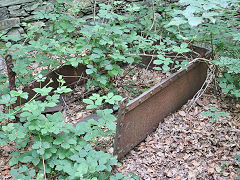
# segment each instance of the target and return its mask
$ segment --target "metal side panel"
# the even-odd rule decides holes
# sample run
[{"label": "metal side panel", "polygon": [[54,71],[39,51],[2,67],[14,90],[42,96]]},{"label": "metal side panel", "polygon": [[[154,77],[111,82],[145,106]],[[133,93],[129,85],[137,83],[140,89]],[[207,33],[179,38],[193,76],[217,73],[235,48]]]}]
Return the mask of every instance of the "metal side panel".
[{"label": "metal side panel", "polygon": [[[49,87],[53,87],[53,89],[57,89],[59,87],[59,83],[57,80],[60,74],[61,75],[62,75],[66,83],[65,85],[69,87],[70,87],[77,83],[82,84],[84,80],[79,77],[83,76],[84,78],[85,74],[85,69],[87,68],[81,64],[79,64],[78,67],[75,68],[75,67],[69,65],[65,65],[51,72],[45,76],[46,78],[47,79],[43,82],[41,84],[42,87],[49,83],[50,79],[53,81],[53,82],[49,84]],[[21,99],[21,101],[20,100],[19,97],[17,103],[14,105],[18,106],[21,104],[19,103],[23,104],[27,102],[35,96],[36,92],[32,90],[35,88],[39,88],[40,87],[40,83],[36,81],[31,81],[33,82],[28,83],[23,89],[24,92],[28,92],[29,94],[29,96],[27,100],[25,99]],[[37,100],[41,100],[45,98],[41,96],[37,98]]]},{"label": "metal side panel", "polygon": [[193,97],[196,92],[200,89],[206,78],[207,72],[207,64],[198,62],[188,65],[188,70],[181,70],[175,73],[171,76],[162,82],[156,85],[149,90],[142,94],[138,97],[126,104],[126,100],[125,98],[121,104],[117,125],[117,129],[114,146],[114,154],[118,156],[118,159],[120,159],[124,156],[133,148],[146,138],[149,134],[153,132],[168,114],[176,111],[191,98]]}]

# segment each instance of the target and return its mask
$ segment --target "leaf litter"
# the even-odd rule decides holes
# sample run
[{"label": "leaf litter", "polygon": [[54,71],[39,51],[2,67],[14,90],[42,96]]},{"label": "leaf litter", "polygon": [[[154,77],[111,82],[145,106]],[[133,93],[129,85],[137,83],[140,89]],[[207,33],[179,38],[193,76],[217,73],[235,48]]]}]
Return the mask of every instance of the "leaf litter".
[{"label": "leaf litter", "polygon": [[[146,91],[156,84],[162,81],[166,77],[170,76],[170,73],[164,73],[160,71],[157,71],[150,69],[143,68],[139,66],[134,65],[124,66],[123,75],[117,75],[113,80],[113,87],[116,88],[118,94],[129,99],[133,99],[142,93]],[[75,97],[77,100],[66,106],[63,111],[63,114],[66,119],[66,122],[76,124],[80,119],[85,117],[95,112],[91,110],[86,110],[86,104],[82,102],[82,99],[87,98],[91,95],[90,91],[97,93],[101,95],[105,95],[110,90],[106,88],[98,89],[94,89],[94,87],[87,89],[86,84],[81,86],[76,86],[71,93],[68,94],[67,100]]]},{"label": "leaf litter", "polygon": [[[125,157],[121,161],[122,165],[116,167],[115,172],[121,172],[128,176],[128,172],[133,172],[145,180],[160,179],[169,179],[182,180],[187,179],[191,180],[200,179],[229,179],[235,179],[240,175],[237,171],[239,165],[234,156],[240,154],[240,113],[239,102],[234,103],[219,99],[209,93],[205,93],[198,99],[193,107],[189,111],[190,101],[178,111],[165,118],[163,123],[160,123],[156,131],[147,137],[145,141],[141,143]],[[207,111],[210,104],[212,104],[220,110],[228,113],[228,117],[221,117],[220,119],[216,119],[213,124],[210,119],[201,115],[201,113]]]},{"label": "leaf litter", "polygon": [[[239,165],[234,157],[240,154],[240,104],[231,102],[226,103],[226,100],[222,101],[209,94],[206,93],[198,99],[192,109],[188,112],[189,103],[185,105],[177,112],[172,114],[165,118],[164,123],[161,123],[156,131],[146,138],[144,142],[140,143],[138,147],[131,151],[126,157],[121,160],[122,166],[115,167],[115,172],[123,172],[126,176],[130,172],[134,172],[143,179],[173,179],[177,180],[188,179],[236,179],[240,174],[236,171]],[[169,74],[138,67],[132,65],[126,67],[122,76],[115,77],[114,81],[114,85],[117,89],[119,94],[130,99],[134,98],[162,80],[171,75]],[[88,96],[84,96],[89,92],[85,86],[77,86],[69,96],[69,98],[74,97],[81,97],[80,99],[70,104],[66,105],[63,111],[63,115],[68,123],[75,124],[82,118],[87,116],[92,113],[92,110],[86,110],[86,105],[80,100]],[[11,144],[0,148],[0,174],[6,179],[10,179],[8,162],[10,158],[10,152],[16,151]],[[209,104],[214,104],[214,106],[222,111],[228,112],[229,116],[219,119],[212,123],[209,118],[203,117],[201,113],[208,110]],[[112,137],[105,139],[99,139],[100,149],[104,149],[112,155],[113,149],[111,146]],[[107,89],[100,89],[98,93],[104,95]]]}]

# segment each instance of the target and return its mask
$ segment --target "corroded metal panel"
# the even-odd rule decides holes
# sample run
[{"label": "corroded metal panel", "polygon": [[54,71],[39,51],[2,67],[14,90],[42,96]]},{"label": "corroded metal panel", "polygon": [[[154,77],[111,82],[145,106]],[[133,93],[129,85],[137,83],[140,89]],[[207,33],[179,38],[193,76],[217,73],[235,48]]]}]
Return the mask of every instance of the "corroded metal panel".
[{"label": "corroded metal panel", "polygon": [[[52,83],[49,84],[48,87],[53,87],[53,89],[57,89],[59,87],[59,83],[57,80],[59,77],[59,75],[62,75],[66,83],[65,85],[69,87],[72,87],[73,85],[80,84],[84,83],[84,79],[82,77],[86,76],[85,71],[86,67],[81,64],[79,64],[79,66],[75,68],[75,67],[69,65],[65,65],[53,71],[46,75],[46,80],[43,82],[41,84],[42,87],[48,84],[51,78],[52,82]],[[32,81],[23,88],[23,91],[29,93],[29,96],[27,100],[23,99],[21,99],[21,104],[23,104],[33,98],[36,93],[37,92],[33,91],[34,88],[38,88],[40,87],[40,83],[36,81]],[[40,97],[35,100],[44,100],[44,97],[40,96]],[[19,98],[16,105],[20,105],[20,101]],[[55,111],[57,111],[53,109],[55,108],[51,108]]]},{"label": "corroded metal panel", "polygon": [[146,138],[148,135],[154,131],[167,115],[177,110],[191,98],[194,96],[201,87],[206,79],[207,71],[208,67],[206,63],[200,62],[195,62],[188,66],[187,70],[180,70],[153,87],[128,103],[126,105],[126,98],[122,103],[119,112],[119,117],[117,123],[117,130],[114,145],[114,152],[118,157],[119,160],[124,156],[133,148]]}]

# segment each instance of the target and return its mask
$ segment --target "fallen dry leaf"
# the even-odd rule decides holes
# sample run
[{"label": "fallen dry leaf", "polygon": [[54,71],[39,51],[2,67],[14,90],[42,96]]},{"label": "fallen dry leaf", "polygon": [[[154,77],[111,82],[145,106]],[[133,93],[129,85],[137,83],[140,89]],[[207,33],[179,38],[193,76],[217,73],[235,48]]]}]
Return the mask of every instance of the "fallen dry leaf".
[{"label": "fallen dry leaf", "polygon": [[173,177],[173,175],[171,171],[168,171],[166,175],[168,176],[166,177]]},{"label": "fallen dry leaf", "polygon": [[[199,104],[203,106],[196,106],[189,111],[187,111],[187,106],[185,106],[179,111],[166,117],[155,132],[148,136],[144,142],[140,144],[140,146],[131,151],[121,162],[126,166],[120,170],[118,168],[114,171],[127,174],[129,172],[135,172],[143,179],[203,179],[216,179],[227,180],[237,178],[237,174],[233,173],[236,171],[236,160],[234,156],[240,153],[240,122],[238,115],[228,112],[230,116],[225,118],[218,119],[215,123],[211,123],[209,119],[201,116],[201,112],[208,110],[208,106],[210,102],[215,102],[219,104],[219,110],[223,111],[218,100],[211,100],[214,96],[204,96],[199,99]],[[222,171],[221,167],[225,162],[229,164],[227,170]],[[151,168],[154,172],[149,174],[146,169]]]},{"label": "fallen dry leaf", "polygon": [[3,170],[5,171],[1,171],[1,175],[3,176],[10,175],[10,170]]},{"label": "fallen dry leaf", "polygon": [[209,174],[213,174],[215,172],[214,168],[208,168],[208,172]]},{"label": "fallen dry leaf", "polygon": [[187,115],[186,114],[184,111],[179,111],[179,115],[183,117]]}]

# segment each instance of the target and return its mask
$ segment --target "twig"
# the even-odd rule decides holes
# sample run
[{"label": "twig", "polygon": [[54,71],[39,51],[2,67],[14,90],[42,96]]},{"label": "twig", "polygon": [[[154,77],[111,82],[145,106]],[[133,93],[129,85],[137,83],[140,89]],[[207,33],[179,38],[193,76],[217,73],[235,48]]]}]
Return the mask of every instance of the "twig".
[{"label": "twig", "polygon": [[152,62],[154,57],[152,55],[151,59],[146,68],[147,71],[149,67]]},{"label": "twig", "polygon": [[[133,54],[128,53],[124,55],[137,56],[143,56],[156,57],[159,55],[157,54],[148,54],[144,53],[134,54]],[[185,56],[183,55],[181,56],[167,55],[166,54],[163,56],[170,57],[182,58]]]},{"label": "twig", "polygon": [[131,69],[129,66],[129,70],[121,77],[123,80],[126,76],[127,75],[132,71],[130,70],[132,70],[138,65],[133,65],[133,67]]},{"label": "twig", "polygon": [[215,67],[214,65],[211,71],[211,68],[208,69],[210,70],[208,70],[206,79],[201,88],[194,96],[190,102],[190,104],[189,102],[190,106],[187,110],[188,113],[192,108],[193,106],[196,102],[204,93],[209,86],[210,82],[211,83],[215,76],[214,71],[215,71]]},{"label": "twig", "polygon": [[[70,110],[67,103],[66,103],[65,99],[61,96],[59,97],[61,97],[63,102],[67,108],[70,113]],[[72,114],[71,113],[71,115],[72,115]]]},{"label": "twig", "polygon": [[152,24],[150,28],[150,32],[154,26],[156,18],[154,8],[155,10],[154,4],[154,0],[152,2],[152,4],[153,16],[153,20]]}]

